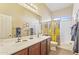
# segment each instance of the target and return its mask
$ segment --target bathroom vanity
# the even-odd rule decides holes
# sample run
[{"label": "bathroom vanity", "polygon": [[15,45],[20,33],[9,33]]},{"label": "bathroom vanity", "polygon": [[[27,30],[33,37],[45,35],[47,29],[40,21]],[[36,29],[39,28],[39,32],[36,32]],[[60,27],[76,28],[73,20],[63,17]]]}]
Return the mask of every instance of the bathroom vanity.
[{"label": "bathroom vanity", "polygon": [[[39,37],[34,37],[33,39],[29,39],[29,37],[25,36],[27,37],[23,37],[21,38],[22,42],[15,43],[13,43],[17,41],[15,40],[18,38],[8,39],[5,41],[2,42],[6,44],[2,44],[2,46],[0,42],[0,54],[3,55],[47,55],[49,53],[50,49],[50,40],[51,40],[50,36],[42,36],[38,38]],[[27,41],[26,42],[26,40],[27,40]],[[6,42],[7,42],[8,43],[6,43]],[[12,43],[11,44],[11,42],[12,42]]]}]

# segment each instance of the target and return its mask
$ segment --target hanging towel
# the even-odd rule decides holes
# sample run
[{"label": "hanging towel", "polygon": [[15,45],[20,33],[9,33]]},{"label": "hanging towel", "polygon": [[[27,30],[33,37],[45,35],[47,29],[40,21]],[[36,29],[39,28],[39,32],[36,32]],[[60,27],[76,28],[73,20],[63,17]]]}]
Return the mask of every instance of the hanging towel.
[{"label": "hanging towel", "polygon": [[71,29],[71,41],[75,41],[75,38],[77,30],[77,24],[76,24],[72,26]]},{"label": "hanging towel", "polygon": [[73,52],[75,53],[79,53],[79,23],[76,24],[76,28],[75,31],[76,29],[75,33],[74,40]]}]

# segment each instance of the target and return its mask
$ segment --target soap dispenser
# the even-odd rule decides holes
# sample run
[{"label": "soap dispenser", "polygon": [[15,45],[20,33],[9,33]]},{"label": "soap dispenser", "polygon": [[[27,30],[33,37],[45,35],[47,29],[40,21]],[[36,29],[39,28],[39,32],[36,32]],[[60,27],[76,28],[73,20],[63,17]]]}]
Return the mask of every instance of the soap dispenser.
[{"label": "soap dispenser", "polygon": [[33,28],[30,28],[30,39],[33,39]]},{"label": "soap dispenser", "polygon": [[19,43],[21,40],[21,29],[22,28],[18,27],[16,29],[16,37],[19,39],[17,39]]}]

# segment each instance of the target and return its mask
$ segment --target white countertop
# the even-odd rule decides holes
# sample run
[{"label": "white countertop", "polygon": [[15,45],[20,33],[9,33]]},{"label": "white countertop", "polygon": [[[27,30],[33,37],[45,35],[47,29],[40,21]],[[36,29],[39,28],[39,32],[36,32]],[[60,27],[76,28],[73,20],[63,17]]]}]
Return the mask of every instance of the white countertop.
[{"label": "white countertop", "polygon": [[[22,42],[15,43],[17,42],[17,38],[7,39],[6,39],[2,41],[0,41],[0,55],[10,55],[19,51],[30,46],[32,46],[32,45],[42,41],[50,37],[51,36],[41,36],[38,38],[33,36],[34,38],[33,39],[29,39],[29,36],[25,36],[27,37],[21,37]],[[27,40],[28,41],[23,41],[23,40]]]}]

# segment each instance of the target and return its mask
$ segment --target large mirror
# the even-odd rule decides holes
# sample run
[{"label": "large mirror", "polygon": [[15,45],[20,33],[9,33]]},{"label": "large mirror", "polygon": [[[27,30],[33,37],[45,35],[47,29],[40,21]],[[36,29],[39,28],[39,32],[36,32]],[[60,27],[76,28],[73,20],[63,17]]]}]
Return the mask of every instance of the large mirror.
[{"label": "large mirror", "polygon": [[41,24],[39,20],[42,18],[40,16],[35,14],[27,9],[26,9],[18,4],[0,4],[0,39],[5,39],[19,37],[16,35],[20,35],[21,37],[24,36],[29,36],[31,32],[32,34],[33,35],[38,35],[36,34],[41,33]]}]

